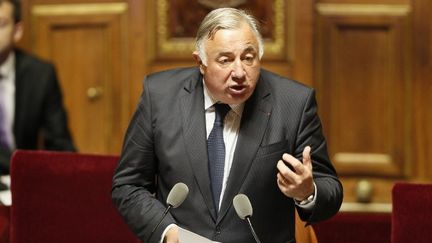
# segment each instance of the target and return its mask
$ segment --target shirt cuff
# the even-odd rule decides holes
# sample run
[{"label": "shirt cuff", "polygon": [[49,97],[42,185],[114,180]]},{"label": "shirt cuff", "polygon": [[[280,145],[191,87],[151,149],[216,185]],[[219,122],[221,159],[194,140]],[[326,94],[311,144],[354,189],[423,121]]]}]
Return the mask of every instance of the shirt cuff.
[{"label": "shirt cuff", "polygon": [[294,200],[295,204],[299,207],[307,210],[312,210],[314,208],[317,196],[317,188],[315,182],[313,183],[314,187],[314,190],[313,199],[310,201],[304,204],[299,204],[301,203],[296,200]]}]

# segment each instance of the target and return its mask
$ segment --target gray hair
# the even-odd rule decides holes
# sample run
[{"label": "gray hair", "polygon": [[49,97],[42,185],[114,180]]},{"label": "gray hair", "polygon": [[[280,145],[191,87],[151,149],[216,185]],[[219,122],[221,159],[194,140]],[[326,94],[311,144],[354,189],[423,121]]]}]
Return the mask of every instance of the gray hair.
[{"label": "gray hair", "polygon": [[204,44],[205,40],[213,38],[216,32],[221,29],[235,29],[240,27],[244,23],[248,24],[254,33],[257,39],[259,51],[260,60],[264,53],[264,48],[263,39],[259,31],[259,25],[257,20],[251,15],[242,10],[237,9],[233,8],[219,8],[210,12],[204,19],[200,25],[197,34],[195,43],[198,54],[204,65],[207,65],[207,56],[205,52]]}]

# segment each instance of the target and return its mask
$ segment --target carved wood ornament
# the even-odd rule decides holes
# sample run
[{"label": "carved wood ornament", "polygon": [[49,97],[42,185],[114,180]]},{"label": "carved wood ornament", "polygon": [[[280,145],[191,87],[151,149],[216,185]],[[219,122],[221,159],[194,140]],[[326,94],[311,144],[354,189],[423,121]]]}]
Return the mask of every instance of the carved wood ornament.
[{"label": "carved wood ornament", "polygon": [[247,2],[247,0],[198,0],[199,3],[209,8],[214,9],[222,7],[236,7]]}]

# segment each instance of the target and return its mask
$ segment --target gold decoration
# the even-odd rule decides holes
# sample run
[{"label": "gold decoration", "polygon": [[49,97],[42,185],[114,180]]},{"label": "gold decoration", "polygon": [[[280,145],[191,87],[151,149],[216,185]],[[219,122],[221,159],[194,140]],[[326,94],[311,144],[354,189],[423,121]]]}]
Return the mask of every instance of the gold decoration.
[{"label": "gold decoration", "polygon": [[341,205],[340,212],[361,212],[386,213],[391,213],[392,211],[392,204],[390,203],[369,203],[349,202],[345,202]]},{"label": "gold decoration", "polygon": [[363,179],[358,182],[356,188],[357,201],[361,203],[368,203],[372,201],[373,193],[373,185],[369,180]]},{"label": "gold decoration", "polygon": [[391,156],[387,154],[371,153],[336,153],[334,156],[334,161],[338,163],[374,163],[385,164],[389,164],[393,161],[392,160]]},{"label": "gold decoration", "polygon": [[[195,50],[195,43],[193,37],[183,38],[170,38],[168,31],[168,22],[169,0],[157,0],[157,17],[158,21],[157,28],[157,51],[159,56],[164,56],[164,58],[175,56],[178,57],[190,57],[191,53]],[[272,40],[266,39],[264,40],[265,44],[265,55],[280,57],[284,57],[285,41],[285,17],[284,13],[285,5],[285,0],[274,0],[273,3],[274,17],[273,21],[274,23],[273,36],[274,36]],[[215,1],[220,3],[223,1]],[[232,4],[234,4],[233,0]]]},{"label": "gold decoration", "polygon": [[316,7],[319,13],[326,15],[373,15],[396,16],[404,16],[411,11],[410,5],[398,4],[391,5],[381,4],[342,4],[324,3],[320,3],[316,5]]},{"label": "gold decoration", "polygon": [[126,12],[127,8],[127,3],[102,3],[100,4],[59,4],[41,5],[37,5],[32,8],[32,15],[36,16],[73,15],[96,14],[111,14],[122,13]]},{"label": "gold decoration", "polygon": [[214,9],[222,7],[236,7],[247,2],[247,0],[198,0],[199,3],[209,8]]}]

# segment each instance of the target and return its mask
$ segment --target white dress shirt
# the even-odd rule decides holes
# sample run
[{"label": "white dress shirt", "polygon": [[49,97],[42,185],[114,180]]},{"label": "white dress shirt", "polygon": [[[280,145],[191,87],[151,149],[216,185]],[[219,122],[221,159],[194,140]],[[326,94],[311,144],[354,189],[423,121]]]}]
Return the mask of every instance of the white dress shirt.
[{"label": "white dress shirt", "polygon": [[14,52],[11,52],[5,61],[0,67],[0,74],[2,78],[0,80],[0,101],[5,113],[3,118],[5,123],[4,125],[6,129],[5,131],[7,136],[9,145],[11,146],[11,150],[15,149],[15,141],[13,133],[13,129],[15,104],[15,56]]}]

